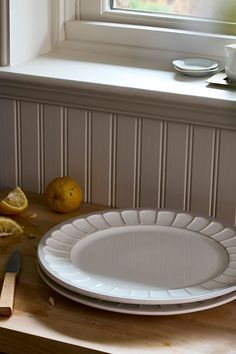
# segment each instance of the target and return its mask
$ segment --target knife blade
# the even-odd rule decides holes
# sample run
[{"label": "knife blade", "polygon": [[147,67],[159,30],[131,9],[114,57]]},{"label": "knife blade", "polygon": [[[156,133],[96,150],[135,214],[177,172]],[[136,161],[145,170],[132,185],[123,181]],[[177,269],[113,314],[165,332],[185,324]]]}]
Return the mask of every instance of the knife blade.
[{"label": "knife blade", "polygon": [[2,289],[0,297],[0,315],[4,315],[8,316],[12,315],[13,311],[14,296],[15,290],[16,277],[19,272],[21,264],[21,256],[20,251],[16,250],[14,251],[13,251],[8,260],[6,266],[4,279]]}]

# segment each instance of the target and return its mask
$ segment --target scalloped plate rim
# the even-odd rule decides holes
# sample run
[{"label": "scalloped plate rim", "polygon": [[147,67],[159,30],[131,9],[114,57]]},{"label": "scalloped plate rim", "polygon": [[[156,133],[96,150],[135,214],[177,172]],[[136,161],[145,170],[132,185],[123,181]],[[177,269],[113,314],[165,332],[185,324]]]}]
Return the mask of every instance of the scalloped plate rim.
[{"label": "scalloped plate rim", "polygon": [[[81,289],[81,287],[71,287],[70,284],[61,281],[52,271],[48,269],[47,264],[44,260],[42,256],[42,247],[45,242],[50,236],[53,231],[58,230],[64,225],[73,223],[75,220],[82,219],[86,219],[92,215],[99,215],[114,212],[120,213],[126,211],[135,211],[139,212],[144,211],[155,211],[157,216],[159,212],[169,212],[177,214],[184,214],[192,216],[193,218],[198,217],[203,218],[211,222],[217,222],[222,225],[224,229],[228,228],[235,232],[235,227],[233,226],[224,225],[222,222],[217,219],[210,217],[203,216],[198,214],[187,212],[180,210],[174,210],[161,208],[157,209],[153,208],[127,208],[123,209],[110,209],[102,211],[85,214],[78,216],[60,223],[52,228],[44,235],[39,244],[37,253],[38,257],[38,261],[40,265],[44,271],[52,280],[70,290],[87,296],[94,297],[108,301],[120,302],[138,304],[171,304],[192,302],[201,301],[226,294],[235,290],[236,290],[236,286],[234,284],[225,286],[222,289],[212,290],[203,294],[192,295],[188,297],[173,297],[169,299],[161,299],[163,298],[152,299],[132,298],[123,296],[122,298],[114,296],[101,294],[89,290]],[[205,236],[210,238],[212,236]],[[219,241],[213,240],[217,242]]]},{"label": "scalloped plate rim", "polygon": [[112,312],[128,314],[134,315],[157,316],[166,316],[184,314],[192,313],[196,312],[203,311],[224,305],[235,300],[236,298],[236,291],[231,292],[221,296],[208,300],[204,300],[200,302],[196,302],[188,303],[187,306],[180,308],[178,304],[176,304],[176,309],[174,309],[172,304],[170,309],[168,305],[164,305],[160,308],[157,307],[160,305],[145,305],[137,309],[132,308],[132,305],[124,303],[120,303],[110,302],[105,300],[101,301],[99,299],[88,297],[78,293],[74,293],[74,292],[68,289],[64,288],[50,278],[38,264],[38,270],[39,274],[44,282],[51,288],[59,294],[69,299],[78,303],[98,309]]}]

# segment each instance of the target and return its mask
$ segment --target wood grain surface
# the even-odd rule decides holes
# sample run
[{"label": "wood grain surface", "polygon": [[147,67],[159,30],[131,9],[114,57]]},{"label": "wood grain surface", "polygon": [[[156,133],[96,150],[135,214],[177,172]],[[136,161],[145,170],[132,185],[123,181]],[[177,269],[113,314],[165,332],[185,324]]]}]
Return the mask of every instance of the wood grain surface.
[{"label": "wood grain surface", "polygon": [[[120,314],[91,308],[74,302],[61,296],[49,288],[41,279],[37,271],[36,253],[38,243],[47,230],[65,219],[99,210],[107,209],[107,206],[84,204],[76,211],[66,215],[53,213],[48,208],[42,195],[27,193],[29,201],[29,208],[19,216],[13,218],[24,227],[24,234],[0,238],[0,277],[3,281],[6,261],[12,251],[18,249],[22,254],[22,268],[16,285],[14,311],[12,317],[0,317],[0,352],[5,352],[11,354],[79,353],[83,354],[96,352],[122,354],[164,353],[177,354],[236,354],[236,301],[214,309],[197,313],[174,316],[140,316]],[[51,296],[54,300],[54,307],[49,300]],[[1,191],[0,196],[5,194]]]},{"label": "wood grain surface", "polygon": [[0,315],[10,315],[13,313],[14,295],[15,289],[15,285],[17,274],[18,273],[5,273],[4,279],[3,281],[1,294],[0,299]]}]

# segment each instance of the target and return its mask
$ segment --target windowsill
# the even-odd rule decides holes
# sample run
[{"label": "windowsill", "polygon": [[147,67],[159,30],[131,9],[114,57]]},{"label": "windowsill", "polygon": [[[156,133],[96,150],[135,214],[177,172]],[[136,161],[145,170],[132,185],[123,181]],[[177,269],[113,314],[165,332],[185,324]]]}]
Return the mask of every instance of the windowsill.
[{"label": "windowsill", "polygon": [[25,63],[11,67],[4,67],[0,68],[0,81],[7,85],[14,83],[35,85],[36,90],[38,84],[62,88],[72,89],[105,95],[114,97],[120,95],[127,98],[131,97],[137,99],[141,98],[160,100],[176,103],[200,105],[209,106],[209,110],[219,108],[235,109],[236,105],[236,90],[210,86],[205,82],[206,77],[197,78],[184,76],[173,71],[170,63],[160,65],[154,62],[150,62],[148,66],[145,60],[143,62],[133,58],[115,57],[90,54],[81,54],[76,56],[72,53],[65,53],[57,51],[33,59]]},{"label": "windowsill", "polygon": [[[81,42],[102,47],[105,45],[105,50],[110,47],[115,51],[117,46],[121,52],[124,48],[126,51],[135,48],[139,48],[139,53],[149,61],[150,57],[153,56],[158,60],[164,57],[175,59],[179,56],[183,57],[190,56],[197,56],[221,60],[225,59],[225,52],[224,47],[235,42],[236,36],[216,33],[209,33],[207,28],[203,32],[195,31],[190,28],[180,29],[166,28],[164,24],[160,27],[156,25],[154,26],[147,26],[121,23],[113,22],[111,18],[110,21],[106,22],[87,20],[76,20],[66,21],[65,30],[66,42],[73,41],[74,48],[77,43]],[[220,29],[216,26],[215,30]]]}]

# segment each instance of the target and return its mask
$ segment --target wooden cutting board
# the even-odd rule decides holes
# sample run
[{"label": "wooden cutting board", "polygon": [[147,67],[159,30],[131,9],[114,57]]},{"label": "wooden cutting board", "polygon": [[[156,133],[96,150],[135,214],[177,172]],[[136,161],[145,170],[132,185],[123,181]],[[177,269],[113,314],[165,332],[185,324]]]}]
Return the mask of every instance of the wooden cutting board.
[{"label": "wooden cutting board", "polygon": [[[43,235],[53,226],[67,219],[94,211],[109,209],[105,206],[88,204],[84,204],[75,212],[63,215],[52,212],[48,209],[43,196],[32,193],[26,193],[29,200],[29,208],[20,215],[13,218],[24,227],[24,234],[0,238],[0,278],[3,279],[5,263],[12,250],[19,249],[23,255],[22,267],[16,287],[14,314],[8,318],[0,317],[0,351],[13,354],[78,353],[96,353],[96,352],[121,354],[125,353],[140,354],[146,353],[211,354],[236,354],[236,301],[214,309],[197,313],[174,316],[139,316],[114,313],[94,309],[74,302],[59,295],[49,288],[40,278],[37,271],[36,253],[38,243]],[[5,194],[0,191],[0,196]]]}]

